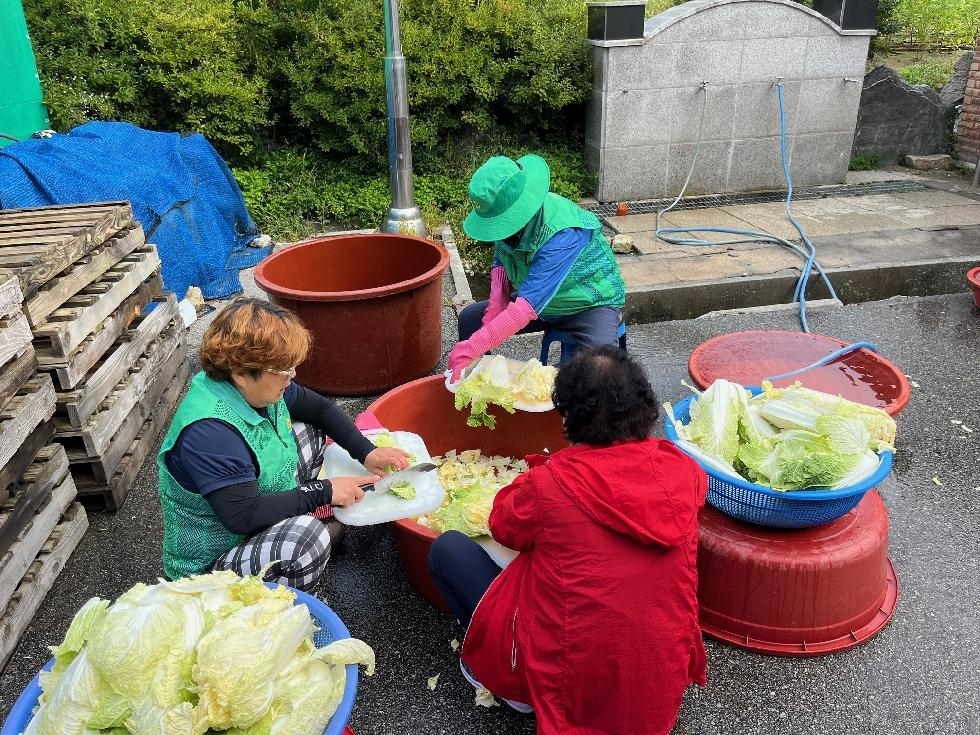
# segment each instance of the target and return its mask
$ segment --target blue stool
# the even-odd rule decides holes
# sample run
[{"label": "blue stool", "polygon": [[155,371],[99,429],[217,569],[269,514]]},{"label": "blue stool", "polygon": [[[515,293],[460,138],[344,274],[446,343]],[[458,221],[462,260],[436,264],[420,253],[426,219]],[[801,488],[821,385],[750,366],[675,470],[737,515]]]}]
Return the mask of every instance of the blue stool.
[{"label": "blue stool", "polygon": [[[539,361],[544,365],[548,364],[550,349],[552,344],[557,341],[560,345],[560,351],[559,366],[563,364],[573,356],[579,347],[572,335],[559,329],[547,329],[542,338],[542,346]],[[618,340],[620,349],[626,351],[626,322],[620,322],[617,332]]]}]

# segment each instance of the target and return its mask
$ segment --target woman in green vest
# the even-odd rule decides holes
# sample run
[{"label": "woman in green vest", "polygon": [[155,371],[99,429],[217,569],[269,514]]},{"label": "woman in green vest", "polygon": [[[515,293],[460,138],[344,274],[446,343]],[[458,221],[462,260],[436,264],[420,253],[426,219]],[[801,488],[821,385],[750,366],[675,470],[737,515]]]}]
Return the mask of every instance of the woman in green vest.
[{"label": "woman in green vest", "polygon": [[[217,315],[206,331],[199,351],[203,370],[195,376],[176,413],[158,455],[159,489],[164,521],[163,568],[170,579],[230,568],[243,576],[257,574],[269,564],[265,579],[307,590],[321,577],[341,526],[332,516],[330,506],[348,506],[364,497],[360,486],[378,479],[391,467],[406,469],[409,455],[401,449],[374,447],[336,403],[293,382],[295,367],[307,357],[311,335],[291,312],[261,299],[239,298]],[[366,466],[366,476],[317,481],[327,436]]]},{"label": "woman in green vest", "polygon": [[550,192],[550,168],[540,156],[526,155],[517,160],[495,155],[475,171],[467,189],[474,208],[462,224],[467,235],[478,241],[494,244],[494,264],[491,271],[489,299],[469,305],[459,313],[459,341],[447,358],[453,381],[458,380],[462,371],[486,352],[499,346],[513,334],[555,329],[572,336],[576,348],[626,344],[621,338],[622,312],[625,301],[625,287],[614,256],[597,217],[566,198]]}]

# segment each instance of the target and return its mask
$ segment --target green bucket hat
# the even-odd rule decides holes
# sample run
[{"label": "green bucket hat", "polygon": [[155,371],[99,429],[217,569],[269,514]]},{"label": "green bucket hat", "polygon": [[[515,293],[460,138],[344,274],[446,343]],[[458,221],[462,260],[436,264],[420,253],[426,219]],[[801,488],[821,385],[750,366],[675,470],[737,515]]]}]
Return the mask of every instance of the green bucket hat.
[{"label": "green bucket hat", "polygon": [[463,229],[467,235],[477,241],[490,242],[507,238],[521,230],[543,204],[550,187],[550,170],[545,160],[538,155],[525,155],[516,161],[504,156],[495,156],[479,167],[470,180],[468,194],[474,208],[463,222]]}]

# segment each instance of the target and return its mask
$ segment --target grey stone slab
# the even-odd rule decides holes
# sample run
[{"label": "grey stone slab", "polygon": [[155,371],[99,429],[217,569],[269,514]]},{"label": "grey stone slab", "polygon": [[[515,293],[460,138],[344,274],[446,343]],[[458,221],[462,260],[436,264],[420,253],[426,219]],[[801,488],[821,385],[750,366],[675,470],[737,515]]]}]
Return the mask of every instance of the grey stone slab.
[{"label": "grey stone slab", "polygon": [[[759,209],[757,210],[741,211],[733,215],[745,223],[743,229],[765,233],[792,241],[801,239],[799,234],[787,216],[784,209],[767,211]],[[731,212],[734,208],[726,206],[725,210]],[[802,218],[798,217],[798,221]]]},{"label": "grey stone slab", "polygon": [[667,48],[674,49],[670,67],[665,67],[662,77],[666,82],[661,87],[696,87],[703,81],[719,85],[729,84],[738,77],[741,57],[741,42],[737,40],[728,41],[704,41],[697,43],[684,43],[670,44]]},{"label": "grey stone slab", "polygon": [[670,137],[671,121],[675,111],[665,102],[662,94],[659,90],[640,89],[627,91],[613,91],[607,95],[605,103],[605,124],[604,145],[611,147],[628,147],[651,146],[669,143]]},{"label": "grey stone slab", "polygon": [[797,131],[801,133],[826,132],[848,132],[853,130],[856,124],[861,95],[861,87],[859,83],[845,82],[842,78],[805,80],[800,91]]},{"label": "grey stone slab", "polygon": [[964,206],[925,208],[911,208],[899,215],[895,214],[893,218],[899,220],[907,226],[919,228],[931,228],[961,226],[970,226],[980,224],[980,205],[973,204]]},{"label": "grey stone slab", "polygon": [[657,215],[652,213],[648,214],[633,214],[621,217],[617,216],[612,216],[605,218],[606,223],[618,234],[632,234],[642,232],[649,232],[655,230],[657,225]]},{"label": "grey stone slab", "polygon": [[603,152],[603,173],[597,198],[601,201],[630,201],[663,196],[667,165],[668,145],[631,148],[606,148]]},{"label": "grey stone slab", "polygon": [[[709,209],[675,210],[668,212],[661,217],[662,226],[676,228],[696,228],[701,227],[746,230],[745,222],[720,209],[713,208]],[[675,237],[684,238],[701,239],[713,242],[721,242],[739,238],[741,236],[725,233],[693,229],[689,232],[677,233]]]},{"label": "grey stone slab", "polygon": [[605,95],[601,92],[593,91],[590,96],[590,100],[586,108],[585,139],[586,143],[601,148],[604,144],[603,133],[605,129],[606,118]]},{"label": "grey stone slab", "polygon": [[813,216],[845,214],[852,214],[867,211],[870,207],[860,205],[858,201],[861,197],[828,197],[820,199],[794,200],[791,203],[792,209],[795,213]]},{"label": "grey stone slab", "polygon": [[851,77],[859,79],[863,77],[866,64],[869,36],[843,36],[829,35],[808,38],[806,50],[806,66],[805,73],[807,78],[820,78]]},{"label": "grey stone slab", "polygon": [[652,286],[670,283],[677,283],[684,280],[675,270],[673,260],[662,262],[650,262],[635,258],[627,262],[618,261],[621,274],[628,290],[635,287],[644,287],[648,284]]},{"label": "grey stone slab", "polygon": [[734,140],[733,147],[732,164],[725,190],[737,192],[778,189],[785,185],[778,142],[777,138],[752,138],[754,139]]},{"label": "grey stone slab", "polygon": [[697,256],[703,253],[705,245],[682,245],[664,240],[657,236],[652,232],[641,232],[632,236],[634,241],[634,249],[642,256],[655,256],[658,261],[672,261],[677,258]]},{"label": "grey stone slab", "polygon": [[695,143],[698,139],[700,129],[702,141],[731,141],[733,134],[734,119],[732,115],[739,88],[735,86],[709,84],[706,89],[691,87],[666,90],[660,92],[665,107],[671,111],[670,143]]},{"label": "grey stone slab", "polygon": [[610,92],[617,90],[658,89],[673,85],[671,74],[675,64],[675,45],[648,43],[642,46],[618,47],[608,49],[608,63],[606,69],[605,91]]},{"label": "grey stone slab", "polygon": [[[748,138],[774,137],[777,147],[781,128],[778,93],[778,89],[771,83],[763,82],[739,85],[734,113],[735,124],[734,132],[737,137]],[[783,107],[785,112],[787,132],[791,139],[798,126],[798,112],[800,104],[800,81],[783,82]]]},{"label": "grey stone slab", "polygon": [[779,38],[791,36],[837,34],[830,24],[821,16],[800,5],[790,3],[752,1],[711,3],[688,2],[671,8],[657,16],[647,20],[646,35],[657,34],[653,37],[662,42],[677,42],[710,39],[721,40],[755,38]]},{"label": "grey stone slab", "polygon": [[593,79],[592,88],[595,91],[605,91],[608,74],[607,69],[608,65],[609,49],[598,47],[591,47]]},{"label": "grey stone slab", "polygon": [[909,202],[896,198],[895,194],[874,194],[857,197],[853,197],[853,204],[862,209],[887,213],[904,211],[910,207]]},{"label": "grey stone slab", "polygon": [[786,38],[756,38],[743,40],[739,80],[744,83],[772,81],[778,76],[788,80],[802,79],[804,75],[806,43],[806,37],[788,37]]},{"label": "grey stone slab", "polygon": [[[666,196],[677,196],[681,191],[690,173],[690,178],[684,192],[686,196],[709,194],[723,190],[731,164],[732,144],[729,140],[715,142],[711,141],[702,142],[699,146],[690,143],[670,145],[665,184]],[[697,151],[697,161],[693,160]],[[694,169],[690,171],[693,163]]]},{"label": "grey stone slab", "polygon": [[931,189],[912,192],[897,192],[890,195],[897,200],[919,207],[946,207],[971,205],[977,202],[973,199],[953,193]]},{"label": "grey stone slab", "polygon": [[790,169],[795,187],[812,186],[839,183],[844,182],[850,158],[853,136],[849,133],[820,133],[807,135],[797,135],[793,141],[792,156]]},{"label": "grey stone slab", "polygon": [[597,189],[601,188],[601,148],[596,144],[586,141],[584,148],[584,161],[586,169],[591,175],[595,176],[600,179]]}]

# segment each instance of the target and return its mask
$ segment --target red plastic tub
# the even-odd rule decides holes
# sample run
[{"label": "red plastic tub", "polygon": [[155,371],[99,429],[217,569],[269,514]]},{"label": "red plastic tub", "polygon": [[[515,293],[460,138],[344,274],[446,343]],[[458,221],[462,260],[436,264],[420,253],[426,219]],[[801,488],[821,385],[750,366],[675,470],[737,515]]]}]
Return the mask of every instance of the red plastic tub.
[{"label": "red plastic tub", "polygon": [[980,267],[976,267],[967,272],[967,276],[973,291],[974,304],[978,307],[980,307]]},{"label": "red plastic tub", "polygon": [[[387,429],[414,432],[422,437],[431,455],[440,455],[450,450],[480,449],[486,456],[492,454],[520,457],[546,450],[555,451],[567,445],[560,418],[555,410],[540,413],[518,412],[509,415],[503,408],[491,406],[490,411],[496,418],[496,428],[492,430],[485,427],[472,428],[465,424],[470,410],[457,411],[454,406],[454,396],[445,387],[443,376],[432,376],[401,385],[378,398],[367,410]],[[435,605],[448,610],[428,572],[428,548],[439,534],[410,520],[392,522],[392,529],[406,576],[423,597]]]},{"label": "red plastic tub", "polygon": [[379,392],[429,373],[441,357],[442,309],[442,276],[450,261],[443,245],[421,237],[391,234],[367,234],[323,238],[302,243],[273,254],[256,266],[255,281],[269,296],[271,301],[293,311],[314,335],[310,356],[297,369],[297,381],[320,392],[335,395],[365,395]]},{"label": "red plastic tub", "polygon": [[897,603],[898,587],[895,572],[887,556],[888,519],[884,504],[876,491],[869,491],[853,510],[832,523],[815,528],[799,530],[773,529],[742,523],[706,505],[700,516],[698,563],[699,581],[698,595],[700,621],[703,633],[723,642],[759,653],[800,657],[826,654],[858,646],[879,632],[891,618]]},{"label": "red plastic tub", "polygon": [[[759,386],[763,378],[783,374],[813,363],[850,344],[838,339],[813,333],[772,330],[750,330],[719,335],[704,342],[693,350],[688,362],[689,375],[699,388],[704,389],[716,379],[722,378],[748,386]],[[875,352],[862,348],[846,354],[827,364],[774,382],[777,387],[784,387],[798,380],[804,386],[884,410],[895,417],[907,404],[911,394],[909,381],[898,367]]]}]

